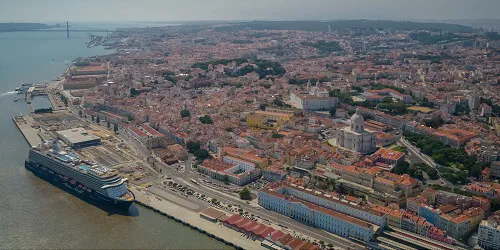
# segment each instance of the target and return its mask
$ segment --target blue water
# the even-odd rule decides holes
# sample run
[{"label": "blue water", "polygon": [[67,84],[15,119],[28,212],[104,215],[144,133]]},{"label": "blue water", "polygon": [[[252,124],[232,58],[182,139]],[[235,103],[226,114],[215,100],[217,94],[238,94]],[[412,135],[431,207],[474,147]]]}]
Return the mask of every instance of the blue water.
[{"label": "blue water", "polygon": [[[33,83],[50,81],[60,75],[74,58],[98,55],[112,52],[99,47],[89,49],[84,45],[87,40],[87,33],[71,33],[71,38],[67,39],[64,32],[18,32],[16,33],[0,33],[0,187],[0,248],[12,249],[25,248],[42,248],[46,249],[61,248],[98,248],[102,249],[117,248],[138,249],[143,248],[198,249],[228,249],[227,246],[193,230],[144,208],[134,206],[134,216],[128,216],[109,214],[38,178],[26,170],[23,166],[29,147],[10,118],[19,113],[27,113],[27,104],[23,101],[13,102],[17,94],[13,91],[21,82]],[[45,97],[36,97],[37,108],[47,104]],[[117,24],[108,24],[109,29]],[[148,24],[136,24],[140,27]]]}]

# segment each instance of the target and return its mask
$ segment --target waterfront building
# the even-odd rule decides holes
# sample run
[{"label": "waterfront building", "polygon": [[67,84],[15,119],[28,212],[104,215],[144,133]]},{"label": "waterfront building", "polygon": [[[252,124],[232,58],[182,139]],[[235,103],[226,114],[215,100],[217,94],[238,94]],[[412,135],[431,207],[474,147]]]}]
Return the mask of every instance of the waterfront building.
[{"label": "waterfront building", "polygon": [[340,130],[338,130],[335,136],[335,141],[337,146],[356,152],[361,153],[370,153],[376,151],[377,143],[376,132],[369,132],[364,129],[364,118],[360,113],[358,108],[355,114],[351,117],[350,122],[350,126]]},{"label": "waterfront building", "polygon": [[[384,226],[386,221],[385,215],[368,207],[355,204],[317,191],[293,184],[287,183],[283,181],[268,184],[263,190],[269,190],[271,189],[275,192],[285,195],[293,196],[295,198],[321,206],[337,212],[343,213],[379,226]],[[264,200],[259,197],[259,202]]]},{"label": "waterfront building", "polygon": [[100,145],[101,141],[100,137],[90,134],[83,128],[74,128],[72,129],[64,130],[56,132],[58,138],[74,149],[78,149],[91,146]]},{"label": "waterfront building", "polygon": [[[305,224],[320,228],[329,232],[345,237],[350,237],[365,241],[369,241],[380,228],[375,222],[381,225],[385,225],[385,217],[382,213],[350,203],[328,195],[321,195],[319,192],[305,189],[302,191],[300,187],[296,187],[282,183],[276,182],[261,190],[258,195],[258,201],[260,205],[267,209],[281,213]],[[356,217],[361,217],[367,220],[360,219]],[[371,222],[365,221],[370,220]]]},{"label": "waterfront building", "polygon": [[106,75],[108,72],[108,68],[106,65],[98,64],[94,64],[96,65],[91,65],[82,67],[74,66],[69,69],[68,74],[71,76],[90,75]]}]

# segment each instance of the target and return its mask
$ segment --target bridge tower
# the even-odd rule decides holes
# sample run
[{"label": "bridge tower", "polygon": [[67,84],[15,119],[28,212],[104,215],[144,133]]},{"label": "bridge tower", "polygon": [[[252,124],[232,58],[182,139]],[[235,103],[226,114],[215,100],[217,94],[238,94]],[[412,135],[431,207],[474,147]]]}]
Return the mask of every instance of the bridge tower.
[{"label": "bridge tower", "polygon": [[69,33],[69,23],[67,20],[66,25],[67,38],[69,39],[70,38]]}]

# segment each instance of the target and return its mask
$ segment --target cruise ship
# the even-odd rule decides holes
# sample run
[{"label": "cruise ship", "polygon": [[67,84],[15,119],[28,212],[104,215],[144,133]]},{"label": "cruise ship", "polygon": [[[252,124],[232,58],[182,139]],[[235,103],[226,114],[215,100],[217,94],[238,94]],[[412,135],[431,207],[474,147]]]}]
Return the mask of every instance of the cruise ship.
[{"label": "cruise ship", "polygon": [[134,200],[134,195],[127,187],[128,179],[122,177],[117,170],[91,163],[81,159],[74,153],[60,150],[58,140],[48,142],[44,142],[37,146],[32,147],[29,152],[29,155],[25,162],[25,167],[40,177],[61,187],[71,191],[82,198],[89,198],[98,202],[126,209],[129,207]]}]

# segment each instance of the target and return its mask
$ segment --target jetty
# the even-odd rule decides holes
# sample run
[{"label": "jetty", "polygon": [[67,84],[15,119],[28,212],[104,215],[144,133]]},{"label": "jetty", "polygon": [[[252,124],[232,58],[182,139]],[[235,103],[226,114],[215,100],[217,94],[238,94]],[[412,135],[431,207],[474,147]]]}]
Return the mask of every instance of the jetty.
[{"label": "jetty", "polygon": [[13,117],[13,120],[16,125],[23,135],[26,140],[29,144],[31,146],[36,146],[40,144],[41,143],[41,139],[36,128],[33,127],[31,122],[25,118],[22,114]]}]

